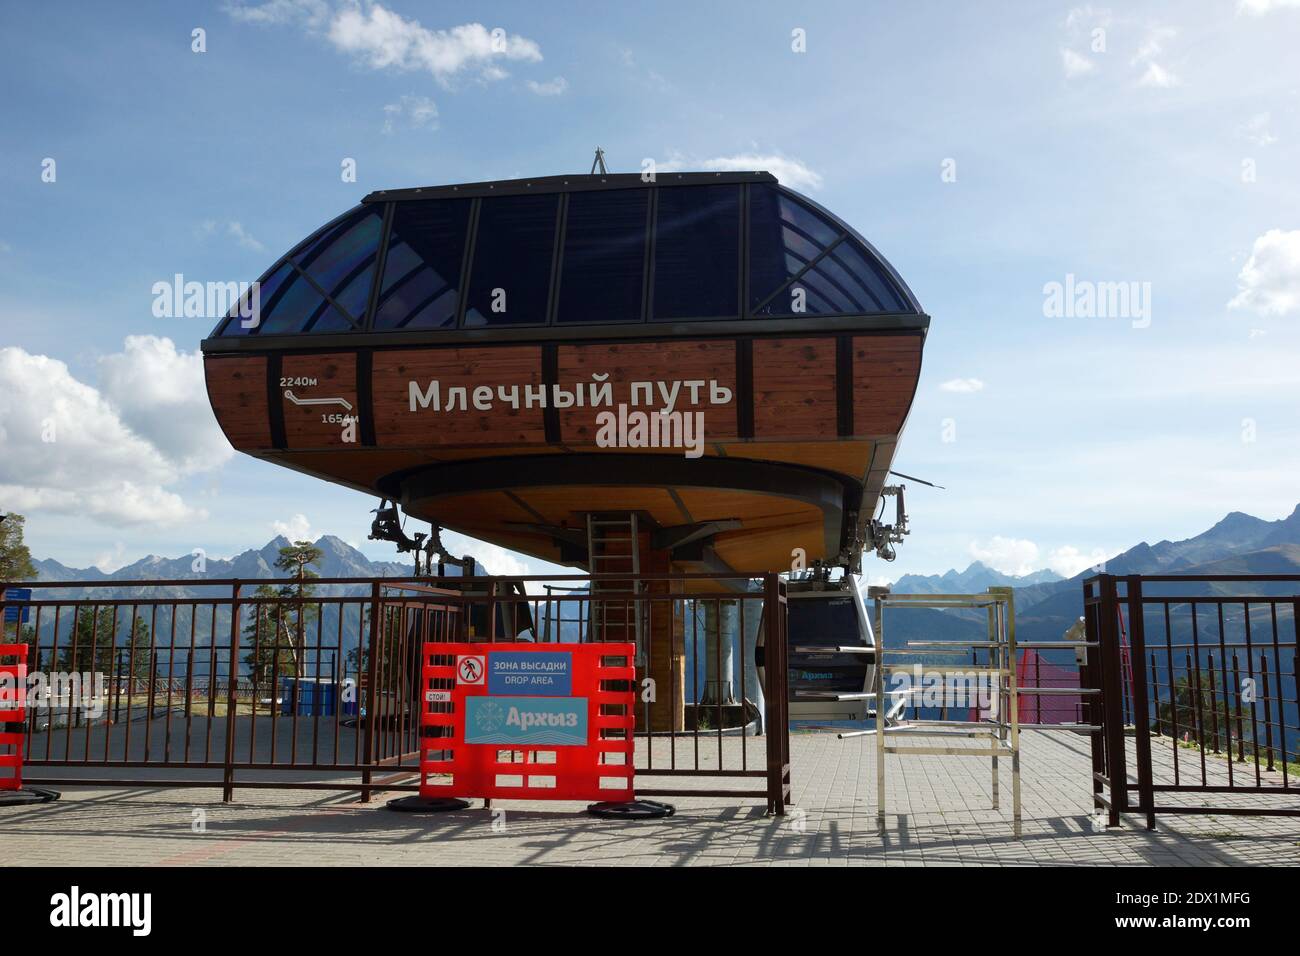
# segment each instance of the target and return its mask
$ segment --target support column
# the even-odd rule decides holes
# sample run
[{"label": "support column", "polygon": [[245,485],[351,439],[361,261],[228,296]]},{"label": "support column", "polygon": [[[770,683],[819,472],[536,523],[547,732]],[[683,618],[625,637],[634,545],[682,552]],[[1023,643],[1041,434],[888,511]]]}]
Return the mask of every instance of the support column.
[{"label": "support column", "polygon": [[705,639],[704,648],[705,684],[701,703],[706,704],[732,704],[737,703],[734,686],[735,675],[734,652],[736,637],[737,608],[734,601],[709,600],[705,604]]},{"label": "support column", "polygon": [[[684,730],[684,623],[680,601],[655,600],[645,602],[642,624],[648,664],[648,675],[655,681],[655,701],[648,705],[642,702],[643,688],[637,687],[637,732],[644,732],[647,712],[652,733]],[[649,534],[643,534],[639,543],[641,571],[647,574],[667,573],[671,569],[668,551],[651,551],[648,546]],[[645,583],[644,592],[655,594],[680,593],[680,586],[674,582],[654,581]]]}]

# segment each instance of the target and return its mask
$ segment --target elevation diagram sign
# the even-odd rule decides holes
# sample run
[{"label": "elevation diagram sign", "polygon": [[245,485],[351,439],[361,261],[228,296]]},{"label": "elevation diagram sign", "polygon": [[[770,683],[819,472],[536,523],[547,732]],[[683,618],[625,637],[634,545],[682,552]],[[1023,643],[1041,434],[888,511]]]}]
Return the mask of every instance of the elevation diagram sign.
[{"label": "elevation diagram sign", "polygon": [[422,646],[423,711],[422,715],[421,796],[458,797],[628,801],[633,798],[635,644],[631,643],[569,644],[427,643]]}]

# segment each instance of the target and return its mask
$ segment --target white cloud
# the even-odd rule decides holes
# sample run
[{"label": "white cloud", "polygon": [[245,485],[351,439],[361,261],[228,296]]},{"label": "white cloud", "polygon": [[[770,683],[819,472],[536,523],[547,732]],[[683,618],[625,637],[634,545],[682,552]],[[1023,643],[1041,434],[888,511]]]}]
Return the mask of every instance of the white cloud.
[{"label": "white cloud", "polygon": [[1278,141],[1270,130],[1271,116],[1270,112],[1262,112],[1254,116],[1242,126],[1240,132],[1248,140],[1255,145],[1265,147]]},{"label": "white cloud", "polygon": [[499,79],[507,74],[493,61],[498,59],[537,62],[542,59],[539,46],[532,40],[502,32],[495,35],[480,23],[465,24],[446,30],[429,30],[414,20],[407,20],[378,4],[374,4],[364,14],[360,8],[342,9],[332,17],[328,30],[328,39],[337,48],[375,70],[392,68],[404,71],[427,71],[442,83],[471,68],[479,68],[486,79]]},{"label": "white cloud", "polygon": [[125,563],[125,545],[119,540],[111,550],[101,552],[93,562],[92,566],[107,574],[110,574],[122,567]]},{"label": "white cloud", "polygon": [[973,540],[969,546],[969,552],[973,558],[994,569],[1004,573],[1018,576],[1031,573],[1041,567],[1038,563],[1039,551],[1038,546],[1029,540],[1008,538],[1001,536],[995,536],[983,544]]},{"label": "white cloud", "polygon": [[546,82],[528,81],[527,86],[533,93],[543,96],[557,96],[563,94],[567,89],[568,85],[567,80],[563,77],[555,77],[554,79]]},{"label": "white cloud", "polygon": [[1090,59],[1067,48],[1062,48],[1061,51],[1063,69],[1066,77],[1070,78],[1086,74],[1094,71],[1095,67]]},{"label": "white cloud", "polygon": [[180,473],[189,474],[218,467],[232,457],[233,450],[218,426],[207,397],[202,359],[200,351],[188,352],[178,351],[171,340],[150,335],[126,337],[123,352],[99,358],[100,391],[125,425],[164,454]]},{"label": "white cloud", "polygon": [[1019,576],[1027,575],[1046,567],[1060,575],[1068,578],[1088,569],[1101,566],[1109,556],[1103,549],[1094,549],[1087,555],[1074,546],[1066,545],[1054,548],[1043,558],[1039,547],[1030,540],[996,536],[985,543],[971,542],[969,549],[971,556],[989,567],[1007,574]]},{"label": "white cloud", "polygon": [[294,542],[302,540],[314,540],[310,523],[306,516],[301,513],[296,513],[286,522],[275,520],[271,526],[274,534],[283,536]]},{"label": "white cloud", "polygon": [[327,21],[330,13],[330,7],[326,0],[264,0],[264,2],[251,4],[239,2],[232,2],[225,4],[225,11],[233,18],[240,21],[261,24],[282,24],[302,21],[311,25],[320,25]]},{"label": "white cloud", "polygon": [[975,393],[983,390],[985,386],[984,381],[974,378],[957,378],[943,382],[939,387],[942,391],[954,393]]},{"label": "white cloud", "polygon": [[792,188],[820,188],[823,181],[821,176],[799,160],[775,154],[749,153],[693,160],[688,160],[676,155],[664,162],[657,164],[657,170],[665,172],[694,170],[715,171],[766,171],[771,173],[783,184]]},{"label": "white cloud", "polygon": [[[1064,75],[1069,79],[1095,72],[1098,63],[1096,55],[1105,52],[1105,35],[1112,21],[1112,13],[1107,9],[1087,5],[1070,9],[1065,21],[1066,30],[1069,35],[1067,41],[1072,46],[1059,47]],[[1085,55],[1072,48],[1085,44],[1090,55]]]},{"label": "white cloud", "polygon": [[1165,66],[1156,60],[1157,56],[1163,58],[1166,42],[1176,37],[1177,32],[1174,28],[1156,26],[1149,29],[1143,42],[1132,61],[1133,66],[1146,67],[1137,81],[1139,86],[1162,88],[1171,88],[1180,84],[1180,78]]},{"label": "white cloud", "polygon": [[501,61],[539,62],[543,58],[537,42],[499,29],[491,30],[478,22],[459,25],[446,30],[430,30],[415,20],[405,18],[375,1],[362,4],[345,0],[333,5],[325,0],[271,0],[261,3],[231,3],[226,6],[227,13],[237,20],[262,25],[300,24],[310,35],[319,36],[357,62],[372,69],[428,72],[443,86],[462,73],[475,72],[484,80],[497,80],[509,75],[500,65]]},{"label": "white cloud", "polygon": [[1101,549],[1094,549],[1090,554],[1084,554],[1075,547],[1066,545],[1056,548],[1049,552],[1046,561],[1047,567],[1064,577],[1069,578],[1094,567],[1099,571],[1109,556]]},{"label": "white cloud", "polygon": [[1230,309],[1246,309],[1262,315],[1287,315],[1300,309],[1300,230],[1285,231],[1278,229],[1272,229],[1256,239],[1249,257],[1238,275],[1238,294],[1227,304]]},{"label": "white cloud", "polygon": [[1295,9],[1300,8],[1300,0],[1238,0],[1236,9],[1238,14],[1257,16],[1262,16],[1272,11],[1287,8]]},{"label": "white cloud", "polygon": [[[257,252],[267,252],[267,247],[246,231],[239,221],[230,221],[225,224],[224,232],[226,236],[236,241],[239,245]],[[195,235],[200,238],[204,238],[216,235],[222,231],[221,224],[215,220],[204,220],[195,231]]]},{"label": "white cloud", "polygon": [[1177,86],[1180,82],[1179,78],[1157,63],[1151,62],[1147,66],[1146,70],[1138,80],[1138,85],[1147,87],[1170,88]]},{"label": "white cloud", "polygon": [[15,510],[45,511],[95,519],[111,525],[151,524],[168,525],[207,517],[201,509],[192,508],[166,487],[182,478],[183,469],[170,457],[127,425],[118,410],[95,388],[76,379],[64,363],[14,347],[0,349],[0,469],[0,502]]},{"label": "white cloud", "polygon": [[383,131],[386,135],[394,132],[399,122],[405,119],[405,125],[411,129],[438,129],[438,110],[435,102],[431,98],[413,94],[402,95],[398,102],[385,105],[383,109],[385,116]]},{"label": "white cloud", "polygon": [[239,245],[257,252],[267,252],[267,247],[248,233],[239,221],[232,221],[227,224],[227,235],[236,240]]},{"label": "white cloud", "polygon": [[1072,8],[1067,15],[1066,25],[1072,32],[1082,27],[1108,27],[1112,20],[1112,12],[1106,8],[1095,8],[1090,5]]}]

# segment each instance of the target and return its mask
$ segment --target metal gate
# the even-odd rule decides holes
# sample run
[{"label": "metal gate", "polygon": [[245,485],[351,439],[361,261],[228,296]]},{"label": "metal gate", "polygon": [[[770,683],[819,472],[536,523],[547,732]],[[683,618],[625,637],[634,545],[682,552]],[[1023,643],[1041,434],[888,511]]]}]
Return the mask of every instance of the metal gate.
[{"label": "metal gate", "polygon": [[[419,748],[419,646],[427,640],[594,642],[624,637],[605,633],[607,620],[641,620],[647,637],[638,660],[639,723],[635,758],[640,794],[762,798],[773,812],[783,812],[791,790],[786,695],[784,586],[775,575],[641,575],[636,589],[627,575],[573,575],[543,580],[566,585],[565,594],[542,594],[542,578],[311,579],[315,593],[301,594],[294,580],[234,581],[48,582],[32,583],[32,599],[0,601],[6,613],[0,638],[30,645],[30,670],[38,676],[25,730],[30,783],[220,787],[227,802],[238,787],[359,790],[364,801],[376,790],[414,790]],[[700,631],[701,607],[736,606],[741,624],[729,645]],[[763,619],[770,663],[762,687],[745,664],[753,658],[758,619]],[[737,699],[706,699],[704,673],[734,672]]]},{"label": "metal gate", "polygon": [[1086,666],[1096,675],[1085,683],[1103,688],[1092,722],[1101,728],[1092,735],[1094,798],[1115,826],[1123,812],[1142,812],[1149,830],[1159,813],[1300,816],[1300,768],[1293,759],[1300,750],[1300,718],[1297,713],[1297,621],[1300,616],[1300,575],[1102,575],[1083,582],[1087,637],[1099,652]]}]

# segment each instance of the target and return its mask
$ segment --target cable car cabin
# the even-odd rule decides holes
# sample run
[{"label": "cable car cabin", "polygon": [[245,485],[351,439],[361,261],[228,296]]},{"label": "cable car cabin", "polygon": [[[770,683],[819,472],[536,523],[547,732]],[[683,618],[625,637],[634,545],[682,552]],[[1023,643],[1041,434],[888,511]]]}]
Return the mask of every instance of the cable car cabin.
[{"label": "cable car cabin", "polygon": [[[868,700],[875,676],[876,644],[870,620],[854,576],[847,575],[839,581],[823,584],[793,579],[788,583],[787,648],[789,717],[795,720],[861,720],[875,714]],[[765,629],[761,621],[755,655],[762,682],[765,657]]]},{"label": "cable car cabin", "polygon": [[915,392],[929,320],[899,275],[851,226],[765,172],[663,174],[650,184],[637,175],[579,175],[376,192],[302,241],[263,275],[256,289],[203,342],[208,393],[219,423],[236,449],[292,469],[399,502],[408,515],[555,563],[591,566],[584,522],[591,513],[636,514],[648,548],[664,557],[656,570],[776,571],[790,567],[792,548],[803,548],[807,561],[856,565]]}]

